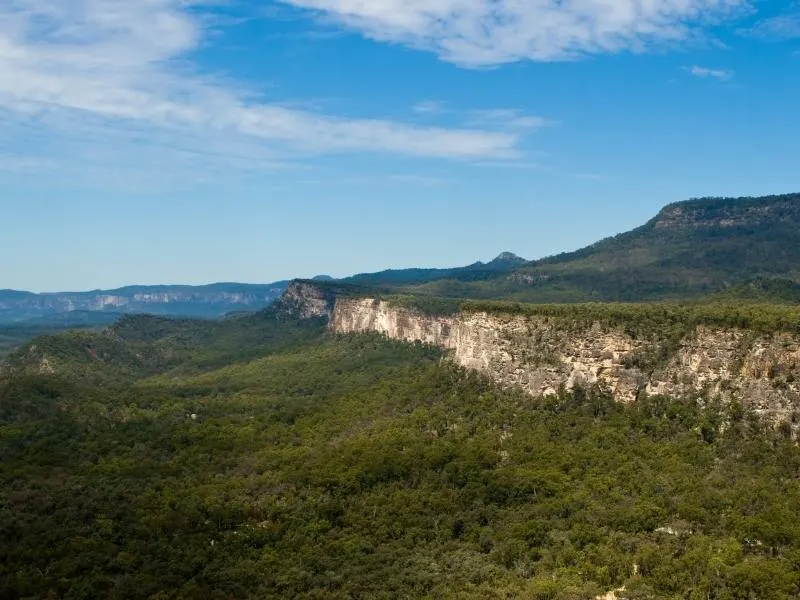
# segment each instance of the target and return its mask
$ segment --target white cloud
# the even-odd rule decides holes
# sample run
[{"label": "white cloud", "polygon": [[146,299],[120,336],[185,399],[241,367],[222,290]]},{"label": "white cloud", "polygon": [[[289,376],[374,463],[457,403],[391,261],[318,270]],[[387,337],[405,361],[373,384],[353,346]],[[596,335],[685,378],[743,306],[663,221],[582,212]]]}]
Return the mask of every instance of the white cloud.
[{"label": "white cloud", "polygon": [[[33,128],[46,138],[51,131],[61,146],[78,145],[84,153],[104,145],[111,151],[159,148],[164,154],[221,156],[260,168],[281,165],[302,155],[342,152],[384,152],[410,156],[476,159],[514,157],[521,140],[515,132],[467,127],[426,127],[383,119],[341,118],[267,101],[227,80],[200,71],[191,54],[208,42],[210,21],[199,0],[3,0],[0,8],[0,131],[9,145],[35,145],[19,127]],[[23,163],[29,167],[44,159],[36,155],[49,145],[43,142]],[[60,157],[48,155],[47,162]]]},{"label": "white cloud", "polygon": [[714,69],[697,66],[693,66],[687,70],[695,77],[716,79],[720,81],[729,81],[735,74],[733,71],[724,69]]},{"label": "white cloud", "polygon": [[711,22],[738,14],[749,6],[746,0],[391,0],[281,0],[288,4],[318,12],[325,19],[338,22],[373,39],[394,42],[434,52],[444,60],[466,66],[489,66],[522,60],[547,61],[573,59],[582,55],[615,52],[626,50],[640,51],[653,44],[680,41],[694,36],[697,29]]}]

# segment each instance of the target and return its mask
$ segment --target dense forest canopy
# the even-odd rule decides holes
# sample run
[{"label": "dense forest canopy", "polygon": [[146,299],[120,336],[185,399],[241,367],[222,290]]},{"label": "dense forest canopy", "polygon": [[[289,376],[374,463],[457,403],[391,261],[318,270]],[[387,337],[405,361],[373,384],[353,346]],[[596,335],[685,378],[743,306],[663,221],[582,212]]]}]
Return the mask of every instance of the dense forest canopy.
[{"label": "dense forest canopy", "polygon": [[104,333],[73,333],[39,339],[13,357],[0,383],[0,598],[482,598],[585,599],[625,586],[624,598],[782,599],[800,594],[800,453],[788,430],[772,430],[738,407],[653,397],[625,407],[590,389],[541,400],[498,387],[443,360],[438,350],[369,336],[338,337],[326,332],[322,320],[297,321],[269,312],[215,323],[131,316]]}]

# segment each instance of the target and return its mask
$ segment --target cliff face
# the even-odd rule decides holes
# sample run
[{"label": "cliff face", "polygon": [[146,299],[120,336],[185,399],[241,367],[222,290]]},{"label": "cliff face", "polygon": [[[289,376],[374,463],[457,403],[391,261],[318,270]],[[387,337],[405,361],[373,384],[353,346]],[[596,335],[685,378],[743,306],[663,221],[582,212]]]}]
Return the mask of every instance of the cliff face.
[{"label": "cliff face", "polygon": [[457,349],[459,319],[455,317],[432,317],[403,308],[391,306],[385,302],[371,299],[351,298],[337,298],[331,314],[330,328],[337,333],[349,333],[372,332],[380,333],[394,339],[412,342],[417,341],[450,349]]},{"label": "cliff face", "polygon": [[710,228],[754,227],[779,224],[796,224],[800,208],[800,196],[793,194],[764,198],[747,198],[735,200],[711,199],[682,202],[669,205],[660,212],[655,219],[653,225],[655,230],[680,230]]},{"label": "cliff face", "polygon": [[735,400],[775,422],[791,419],[795,408],[800,409],[800,336],[787,334],[759,336],[748,331],[700,327],[681,341],[666,360],[648,364],[642,357],[658,355],[662,341],[635,339],[622,330],[598,325],[576,328],[547,317],[467,313],[451,316],[430,316],[372,299],[338,298],[329,312],[331,329],[338,333],[377,332],[398,340],[419,341],[449,349],[457,364],[486,374],[500,384],[518,386],[535,396],[554,394],[561,384],[567,387],[599,385],[610,391],[620,402],[631,402],[640,394],[688,397],[720,398],[725,401]]},{"label": "cliff face", "polygon": [[308,282],[296,281],[291,283],[283,294],[274,304],[277,309],[289,315],[300,318],[307,318],[330,317],[335,303],[335,296],[319,287]]}]

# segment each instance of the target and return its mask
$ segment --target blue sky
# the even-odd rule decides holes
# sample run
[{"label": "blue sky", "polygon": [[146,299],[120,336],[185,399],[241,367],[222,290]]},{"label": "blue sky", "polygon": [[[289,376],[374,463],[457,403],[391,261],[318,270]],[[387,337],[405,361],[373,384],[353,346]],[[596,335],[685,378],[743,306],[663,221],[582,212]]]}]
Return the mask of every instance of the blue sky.
[{"label": "blue sky", "polygon": [[108,288],[135,283],[261,282],[326,273],[336,276],[391,267],[456,265],[489,259],[504,249],[532,258],[575,248],[642,223],[668,202],[707,195],[754,195],[800,191],[800,109],[800,4],[774,1],[712,0],[289,0],[279,2],[244,0],[5,0],[0,7],[0,250],[0,287],[44,291]]}]

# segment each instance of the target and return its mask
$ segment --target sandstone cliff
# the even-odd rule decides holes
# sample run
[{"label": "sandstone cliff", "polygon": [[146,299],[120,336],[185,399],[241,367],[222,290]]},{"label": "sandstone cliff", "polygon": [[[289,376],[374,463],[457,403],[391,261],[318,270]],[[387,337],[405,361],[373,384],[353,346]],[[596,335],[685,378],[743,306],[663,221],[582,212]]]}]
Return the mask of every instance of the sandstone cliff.
[{"label": "sandstone cliff", "polygon": [[332,292],[310,283],[301,281],[296,281],[291,283],[283,294],[275,303],[275,309],[294,317],[303,318],[330,317],[333,310],[336,298]]},{"label": "sandstone cliff", "polygon": [[[766,335],[743,329],[728,329],[699,326],[667,349],[665,340],[633,336],[622,328],[595,323],[580,325],[545,316],[463,312],[454,315],[432,316],[380,300],[350,297],[324,298],[321,292],[303,283],[304,287],[290,286],[293,302],[302,305],[307,294],[305,316],[329,316],[331,330],[338,333],[376,332],[394,339],[427,343],[447,349],[458,364],[485,374],[500,384],[517,386],[536,396],[554,394],[562,384],[567,388],[600,386],[610,391],[620,402],[632,402],[639,394],[736,400],[773,421],[793,420],[795,409],[800,409],[800,335],[785,333]],[[642,360],[653,356],[662,357],[657,361]]]}]

